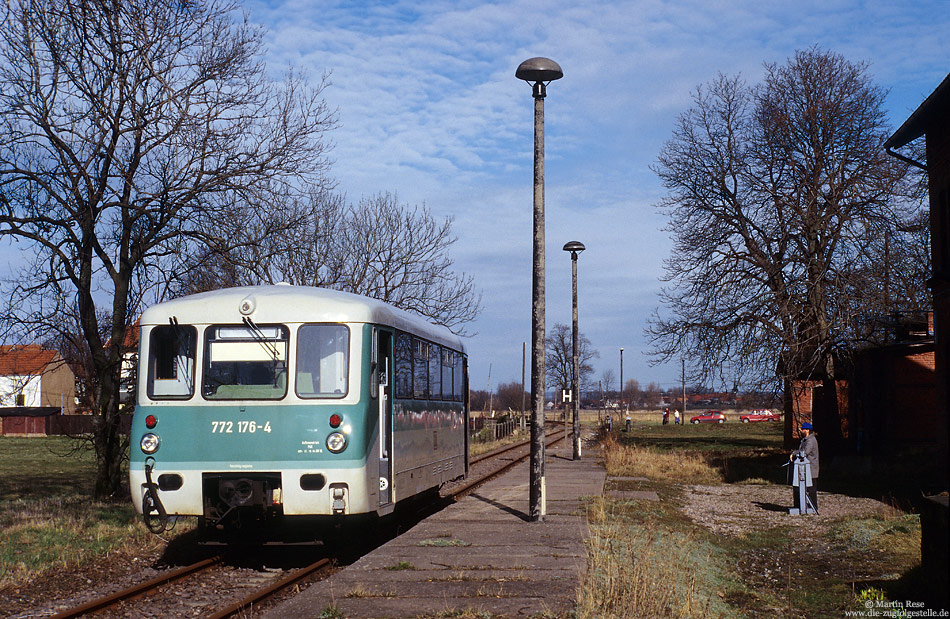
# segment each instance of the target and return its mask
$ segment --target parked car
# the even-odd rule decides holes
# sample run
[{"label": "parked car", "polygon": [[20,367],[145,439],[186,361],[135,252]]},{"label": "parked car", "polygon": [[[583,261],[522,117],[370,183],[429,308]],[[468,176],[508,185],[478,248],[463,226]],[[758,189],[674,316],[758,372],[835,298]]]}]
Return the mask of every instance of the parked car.
[{"label": "parked car", "polygon": [[740,416],[740,421],[744,423],[766,421],[781,421],[781,413],[777,413],[770,410],[759,409]]},{"label": "parked car", "polygon": [[691,424],[708,423],[724,423],[726,419],[725,415],[720,410],[708,410],[697,416],[693,416],[690,420]]}]

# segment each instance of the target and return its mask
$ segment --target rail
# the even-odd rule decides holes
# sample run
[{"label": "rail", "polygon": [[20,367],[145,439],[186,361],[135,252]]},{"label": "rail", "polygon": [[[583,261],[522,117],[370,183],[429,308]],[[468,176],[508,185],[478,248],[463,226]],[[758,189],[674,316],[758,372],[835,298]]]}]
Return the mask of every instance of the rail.
[{"label": "rail", "polygon": [[109,607],[114,606],[122,602],[132,600],[147,594],[151,591],[175,581],[191,575],[200,573],[212,567],[221,563],[223,557],[217,556],[200,561],[196,563],[166,572],[155,578],[101,598],[96,599],[74,608],[55,615],[50,619],[69,619],[96,612]]},{"label": "rail", "polygon": [[[169,571],[155,578],[55,615],[51,619],[70,619],[99,612],[122,603],[142,597],[159,588],[189,576],[196,576],[222,563],[223,557],[217,556],[196,563]],[[237,601],[206,616],[212,619],[223,619],[234,616],[246,616],[247,610],[258,605],[263,601],[292,586],[321,569],[329,567],[330,559],[324,558],[293,572]],[[495,467],[458,487],[452,488],[445,498],[457,499],[477,486],[504,473],[529,457],[530,453],[523,453],[507,459],[503,465]],[[472,459],[472,464],[496,458],[510,452],[529,447],[530,439],[501,447]],[[553,429],[546,437],[546,445],[550,446],[564,439],[567,435],[566,429]]]}]

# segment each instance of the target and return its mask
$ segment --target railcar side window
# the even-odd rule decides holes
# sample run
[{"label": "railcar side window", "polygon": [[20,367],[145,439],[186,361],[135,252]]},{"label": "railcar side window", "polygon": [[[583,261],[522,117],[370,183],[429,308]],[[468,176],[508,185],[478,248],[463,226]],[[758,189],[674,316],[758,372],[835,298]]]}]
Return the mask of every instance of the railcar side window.
[{"label": "railcar side window", "polygon": [[194,380],[196,340],[196,329],[192,326],[175,325],[156,326],[151,329],[149,339],[148,364],[148,382],[147,386],[148,396],[153,399],[188,399],[194,392]]},{"label": "railcar side window", "polygon": [[430,344],[429,369],[429,396],[433,399],[442,399],[441,370],[441,347],[434,344]]},{"label": "railcar side window", "polygon": [[258,325],[249,321],[244,325],[215,326],[207,328],[206,337],[202,392],[205,398],[215,400],[244,399],[281,399],[286,393],[287,388],[288,328],[282,325]]},{"label": "railcar side window", "polygon": [[451,350],[443,348],[442,353],[441,375],[442,377],[442,400],[455,400],[453,390],[453,379],[452,375],[454,362],[455,352]]},{"label": "railcar side window", "polygon": [[413,395],[412,337],[405,333],[398,333],[396,338],[395,349],[395,376],[396,398],[411,399]]},{"label": "railcar side window", "polygon": [[413,396],[416,399],[427,399],[429,395],[428,372],[429,343],[419,339],[413,338],[413,360],[414,374],[413,381],[414,385]]},{"label": "railcar side window", "polygon": [[464,401],[465,397],[464,390],[464,373],[463,366],[465,358],[463,354],[456,354],[453,376],[453,396],[456,401]]},{"label": "railcar side window", "polygon": [[300,327],[297,339],[296,376],[295,387],[297,395],[303,398],[340,398],[346,396],[348,389],[348,368],[349,330],[346,326],[337,324],[307,324]]}]

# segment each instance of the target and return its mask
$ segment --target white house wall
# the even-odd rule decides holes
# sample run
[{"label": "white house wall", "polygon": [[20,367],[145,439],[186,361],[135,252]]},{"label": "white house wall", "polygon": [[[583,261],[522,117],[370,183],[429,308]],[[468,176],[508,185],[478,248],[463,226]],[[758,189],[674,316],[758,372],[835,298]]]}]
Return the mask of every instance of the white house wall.
[{"label": "white house wall", "polygon": [[41,406],[41,381],[39,376],[0,376],[0,406],[17,406],[17,395],[21,393],[24,395],[24,406],[31,407],[36,407]]}]

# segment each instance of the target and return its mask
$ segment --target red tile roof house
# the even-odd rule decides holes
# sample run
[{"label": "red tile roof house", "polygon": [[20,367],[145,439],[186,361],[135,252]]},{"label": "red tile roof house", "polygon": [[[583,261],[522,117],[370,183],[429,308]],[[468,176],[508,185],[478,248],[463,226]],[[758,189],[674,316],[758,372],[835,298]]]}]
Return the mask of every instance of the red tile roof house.
[{"label": "red tile roof house", "polygon": [[0,434],[27,436],[48,434],[51,416],[59,414],[71,414],[76,412],[75,379],[74,373],[58,352],[33,344],[22,346],[0,345]]}]

